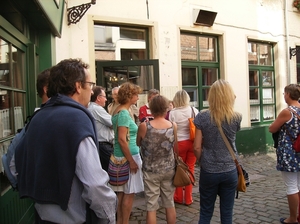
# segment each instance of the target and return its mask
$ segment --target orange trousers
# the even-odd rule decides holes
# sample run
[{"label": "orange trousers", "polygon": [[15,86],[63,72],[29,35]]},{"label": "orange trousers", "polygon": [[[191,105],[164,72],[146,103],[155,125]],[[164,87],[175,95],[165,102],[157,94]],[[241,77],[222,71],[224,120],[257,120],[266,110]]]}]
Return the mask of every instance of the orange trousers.
[{"label": "orange trousers", "polygon": [[[194,168],[196,160],[196,158],[193,151],[193,141],[189,140],[185,140],[183,141],[179,141],[178,144],[178,153],[179,155],[188,166],[191,172],[194,174]],[[193,186],[192,184],[184,187],[177,187],[174,194],[174,201],[177,203],[189,205],[193,203],[192,192]]]}]

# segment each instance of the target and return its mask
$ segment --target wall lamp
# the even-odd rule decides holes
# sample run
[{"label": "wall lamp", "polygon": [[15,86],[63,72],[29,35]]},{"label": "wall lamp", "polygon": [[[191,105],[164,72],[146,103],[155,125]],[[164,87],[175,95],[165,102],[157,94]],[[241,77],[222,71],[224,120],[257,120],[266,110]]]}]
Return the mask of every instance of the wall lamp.
[{"label": "wall lamp", "polygon": [[67,9],[68,15],[68,25],[72,24],[71,23],[75,24],[80,21],[80,20],[91,6],[93,3],[93,5],[96,4],[96,0],[91,0],[91,2],[90,3],[86,3],[81,5],[75,6],[72,7]]},{"label": "wall lamp", "polygon": [[296,53],[299,53],[300,49],[300,47],[296,48],[298,47],[293,48],[289,47],[290,59],[294,56],[298,54]]}]

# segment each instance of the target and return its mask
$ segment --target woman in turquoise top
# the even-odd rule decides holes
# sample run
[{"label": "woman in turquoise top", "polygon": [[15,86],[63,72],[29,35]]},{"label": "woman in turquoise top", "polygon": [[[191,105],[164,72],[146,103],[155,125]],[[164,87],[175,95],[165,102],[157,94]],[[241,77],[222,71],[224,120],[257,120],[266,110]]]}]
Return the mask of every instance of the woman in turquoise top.
[{"label": "woman in turquoise top", "polygon": [[273,123],[270,125],[269,130],[272,133],[279,131],[278,146],[276,149],[277,159],[277,170],[281,172],[284,183],[285,183],[290,215],[286,218],[281,218],[279,222],[283,223],[298,224],[297,216],[299,201],[300,177],[300,157],[299,153],[296,153],[292,145],[294,140],[296,139],[300,132],[299,119],[293,114],[296,113],[300,116],[300,105],[298,101],[300,97],[300,85],[296,84],[290,84],[284,88],[284,99],[288,106],[288,108],[283,109],[279,114]]},{"label": "woman in turquoise top", "polygon": [[[142,167],[142,161],[139,152],[139,148],[136,144],[136,137],[138,128],[134,121],[131,117],[129,111],[130,106],[136,103],[138,99],[138,95],[141,91],[140,87],[131,83],[127,82],[123,84],[119,89],[117,98],[120,105],[116,108],[112,117],[113,128],[115,132],[114,149],[114,155],[117,159],[121,159],[124,157],[129,161],[130,167],[130,172],[129,179],[127,183],[121,186],[110,186],[116,192],[118,199],[117,220],[117,224],[129,223],[130,214],[132,209],[134,194],[144,191],[143,178],[141,169]],[[129,131],[129,137],[127,136]]]}]

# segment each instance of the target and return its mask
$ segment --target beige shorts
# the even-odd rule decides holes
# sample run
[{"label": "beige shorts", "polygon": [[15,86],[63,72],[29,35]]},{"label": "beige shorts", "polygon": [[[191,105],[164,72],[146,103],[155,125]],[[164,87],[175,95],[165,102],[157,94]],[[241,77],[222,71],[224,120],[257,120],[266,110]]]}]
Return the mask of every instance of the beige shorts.
[{"label": "beige shorts", "polygon": [[167,172],[161,173],[143,172],[143,177],[145,193],[146,207],[147,211],[155,211],[160,208],[159,207],[158,199],[161,197],[161,201],[162,207],[167,208],[175,207],[174,206],[174,198],[173,200],[175,188],[172,182],[173,182],[173,178],[175,174],[175,170],[172,170]]}]

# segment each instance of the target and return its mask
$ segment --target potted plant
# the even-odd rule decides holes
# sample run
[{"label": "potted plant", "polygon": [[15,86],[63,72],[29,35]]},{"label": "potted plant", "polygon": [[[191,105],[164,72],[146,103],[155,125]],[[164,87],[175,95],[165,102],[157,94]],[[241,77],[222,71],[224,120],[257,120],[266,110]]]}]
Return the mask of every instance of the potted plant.
[{"label": "potted plant", "polygon": [[300,12],[300,0],[294,0],[293,3],[294,8],[295,6]]}]

